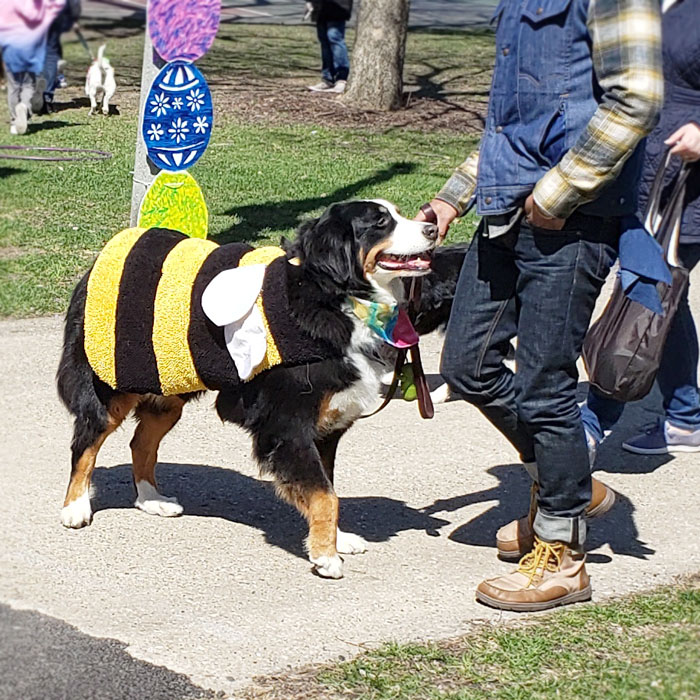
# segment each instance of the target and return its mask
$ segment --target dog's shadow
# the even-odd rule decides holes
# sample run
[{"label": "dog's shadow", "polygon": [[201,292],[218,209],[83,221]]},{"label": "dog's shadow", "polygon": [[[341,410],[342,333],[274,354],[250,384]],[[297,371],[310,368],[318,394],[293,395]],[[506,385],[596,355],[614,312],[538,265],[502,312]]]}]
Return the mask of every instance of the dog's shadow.
[{"label": "dog's shadow", "polygon": [[[430,515],[452,511],[469,505],[491,501],[496,501],[495,505],[476,517],[453,530],[449,535],[449,539],[464,544],[485,547],[494,547],[497,529],[528,511],[529,481],[522,464],[493,466],[488,472],[500,481],[492,488],[461,496],[437,501],[430,506],[422,509],[423,514]],[[629,498],[617,491],[615,505],[611,511],[599,520],[589,521],[589,532],[586,544],[587,550],[595,550],[607,544],[613,553],[645,559],[656,552],[640,540],[634,517],[635,507]],[[589,562],[606,563],[611,559],[606,555],[594,552],[588,555]]]},{"label": "dog's shadow", "polygon": [[[272,483],[256,479],[227,468],[198,465],[163,463],[158,465],[157,477],[160,491],[169,496],[176,496],[184,509],[184,515],[219,518],[252,527],[263,532],[267,543],[304,558],[303,540],[307,533],[306,524],[296,509],[282,501],[276,495]],[[409,506],[400,500],[384,497],[345,497],[341,496],[340,527],[363,537],[370,542],[384,542],[405,530],[422,530],[433,536],[449,522]],[[95,487],[93,501],[94,512],[117,508],[132,508],[135,497],[131,465],[120,465],[115,467],[95,469],[92,480]]]}]

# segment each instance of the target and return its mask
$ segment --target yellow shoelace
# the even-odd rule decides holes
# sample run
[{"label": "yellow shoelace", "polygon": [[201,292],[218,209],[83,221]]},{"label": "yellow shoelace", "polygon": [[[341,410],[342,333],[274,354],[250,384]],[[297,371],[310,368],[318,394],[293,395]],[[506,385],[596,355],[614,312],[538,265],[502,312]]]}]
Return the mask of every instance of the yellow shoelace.
[{"label": "yellow shoelace", "polygon": [[558,570],[565,552],[566,548],[565,544],[545,542],[536,537],[534,549],[523,557],[519,563],[517,572],[528,576],[528,586],[531,586],[536,577],[538,584],[546,571],[553,572]]}]

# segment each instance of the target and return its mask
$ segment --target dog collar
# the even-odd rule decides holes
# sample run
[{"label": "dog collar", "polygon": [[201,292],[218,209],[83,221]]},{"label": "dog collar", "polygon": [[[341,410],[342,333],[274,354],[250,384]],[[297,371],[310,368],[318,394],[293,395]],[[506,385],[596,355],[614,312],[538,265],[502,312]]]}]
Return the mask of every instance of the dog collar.
[{"label": "dog collar", "polygon": [[385,342],[399,349],[407,348],[417,345],[419,338],[405,311],[396,304],[391,305],[379,302],[368,301],[354,297],[350,297],[353,313],[371,330]]}]

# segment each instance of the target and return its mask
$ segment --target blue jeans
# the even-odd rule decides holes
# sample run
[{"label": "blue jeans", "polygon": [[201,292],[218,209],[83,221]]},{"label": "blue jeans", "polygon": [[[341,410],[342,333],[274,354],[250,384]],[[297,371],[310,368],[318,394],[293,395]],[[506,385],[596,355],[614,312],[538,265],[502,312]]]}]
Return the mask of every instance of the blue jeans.
[{"label": "blue jeans", "polygon": [[63,54],[61,42],[61,34],[70,30],[74,22],[67,5],[56,18],[50,26],[47,37],[47,49],[42,74],[46,81],[46,85],[44,91],[44,101],[48,103],[53,102],[55,89],[57,88],[57,65]]},{"label": "blue jeans", "polygon": [[318,21],[317,26],[317,35],[321,46],[322,68],[322,78],[329,83],[334,83],[339,80],[347,80],[349,73],[349,60],[347,48],[345,41],[345,21]]},{"label": "blue jeans", "polygon": [[[517,449],[523,462],[537,462],[538,508],[533,529],[544,540],[565,542],[581,548],[585,539],[584,512],[591,499],[591,482],[586,441],[576,397],[578,375],[576,365],[596,299],[616,255],[620,222],[574,213],[562,231],[544,231],[521,221],[506,235],[493,239],[484,237],[479,229],[464,261],[448,325],[440,370],[447,383],[479,409]],[[515,374],[504,365],[512,337],[518,336]]]},{"label": "blue jeans", "polygon": [[[668,422],[678,428],[694,430],[700,429],[700,397],[697,380],[699,357],[698,338],[687,293],[682,298],[670,328],[657,378],[657,382],[663,398],[663,405]],[[605,433],[611,429],[622,415],[624,404],[600,395],[592,388],[588,394],[586,405],[582,409],[582,418],[586,429],[597,441],[601,441]],[[679,249],[679,258],[684,267],[691,270],[700,262],[700,244],[680,244]]]}]

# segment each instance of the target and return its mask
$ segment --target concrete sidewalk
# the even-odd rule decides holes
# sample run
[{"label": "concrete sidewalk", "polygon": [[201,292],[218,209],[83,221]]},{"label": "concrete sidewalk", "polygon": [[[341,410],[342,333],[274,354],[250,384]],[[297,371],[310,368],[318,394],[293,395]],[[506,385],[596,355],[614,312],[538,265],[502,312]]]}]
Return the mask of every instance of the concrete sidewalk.
[{"label": "concrete sidewalk", "polygon": [[[313,576],[301,547],[306,528],[295,512],[277,500],[270,485],[257,479],[248,439],[237,427],[221,425],[213,412],[211,395],[194,405],[162,446],[159,473],[163,493],[177,495],[186,512],[180,519],[162,519],[134,510],[128,447],[131,425],[108,440],[99,457],[93,501],[96,513],[92,526],[76,532],[61,527],[59,513],[69,472],[70,421],[57,399],[53,381],[61,340],[60,318],[0,322],[0,346],[4,367],[0,403],[5,447],[0,458],[3,489],[0,513],[0,603],[48,614],[90,636],[116,639],[132,657],[167,667],[197,686],[231,692],[254,677],[302,664],[353,656],[362,644],[452,636],[465,632],[473,619],[511,619],[477,604],[472,592],[481,579],[510,569],[494,557],[495,529],[527,509],[527,484],[514,453],[475,410],[459,401],[438,407],[434,421],[419,420],[416,405],[397,400],[372,420],[361,421],[341,443],[337,480],[343,528],[363,535],[372,545],[367,554],[346,558],[345,578],[336,582]],[[700,571],[698,497],[700,487],[698,456],[638,458],[618,450],[620,440],[653,418],[654,396],[643,405],[629,407],[624,424],[600,455],[601,477],[620,493],[619,502],[608,517],[591,525],[589,567],[597,600],[673,581],[676,575]],[[428,369],[436,371],[440,345],[437,337],[423,343]],[[97,645],[94,659],[74,659],[75,674],[84,663],[105,663]],[[98,696],[79,684],[70,700]],[[114,697],[157,697],[132,689]],[[48,684],[37,690],[36,697],[56,698]],[[0,683],[0,698],[9,698],[7,685]],[[698,289],[693,289],[694,308],[700,308]]]}]

